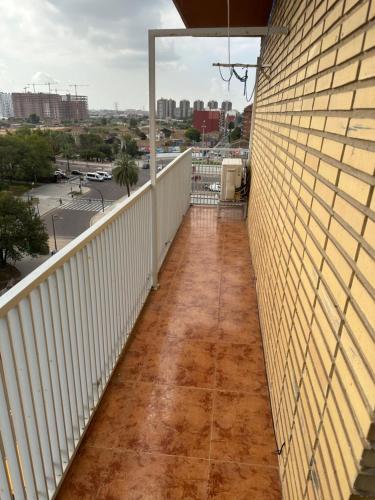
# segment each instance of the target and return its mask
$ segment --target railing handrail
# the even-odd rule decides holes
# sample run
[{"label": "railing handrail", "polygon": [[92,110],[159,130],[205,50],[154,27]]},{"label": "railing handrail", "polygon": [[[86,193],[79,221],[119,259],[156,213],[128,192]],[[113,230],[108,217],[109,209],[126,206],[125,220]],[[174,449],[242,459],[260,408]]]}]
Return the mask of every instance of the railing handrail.
[{"label": "railing handrail", "polygon": [[152,188],[149,180],[136,191],[135,191],[127,198],[106,215],[105,215],[55,254],[10,289],[10,290],[0,297],[0,318],[4,316],[18,302],[33,289],[37,287],[42,282],[56,269],[60,267],[71,257],[77,253],[100,233],[110,224],[116,220],[124,211],[128,209],[141,197]]},{"label": "railing handrail", "polygon": [[157,174],[157,179],[161,178],[165,175],[178,164],[180,160],[189,154],[189,152],[194,148],[189,148],[175,158],[164,168]]},{"label": "railing handrail", "polygon": [[[33,289],[46,279],[56,269],[62,266],[65,262],[105,229],[108,225],[115,221],[124,211],[128,209],[151,188],[151,182],[149,181],[142,186],[123,201],[119,203],[109,212],[55,254],[10,289],[10,290],[0,297],[0,317],[4,316],[18,302]],[[190,153],[191,148],[189,148],[173,160],[170,164],[157,174],[157,179],[161,179],[165,175],[178,164],[180,160]]]},{"label": "railing handrail", "polygon": [[203,147],[200,146],[196,147],[192,147],[193,152],[196,150],[202,151],[200,150],[209,151],[240,151],[238,150],[247,151],[250,149],[246,148],[238,147],[233,148],[217,147]]}]

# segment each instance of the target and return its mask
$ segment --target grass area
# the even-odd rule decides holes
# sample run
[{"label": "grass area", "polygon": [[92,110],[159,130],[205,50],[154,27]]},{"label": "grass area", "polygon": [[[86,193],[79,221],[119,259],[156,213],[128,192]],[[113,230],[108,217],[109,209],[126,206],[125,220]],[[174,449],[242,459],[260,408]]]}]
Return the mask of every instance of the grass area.
[{"label": "grass area", "polygon": [[31,189],[33,187],[38,187],[37,183],[33,185],[30,183],[13,183],[1,182],[0,185],[0,191],[6,191],[11,193],[16,196],[20,196]]},{"label": "grass area", "polygon": [[19,281],[21,275],[19,270],[13,266],[8,264],[4,267],[0,267],[0,290],[3,290],[7,285],[12,280],[14,285],[17,281]]}]

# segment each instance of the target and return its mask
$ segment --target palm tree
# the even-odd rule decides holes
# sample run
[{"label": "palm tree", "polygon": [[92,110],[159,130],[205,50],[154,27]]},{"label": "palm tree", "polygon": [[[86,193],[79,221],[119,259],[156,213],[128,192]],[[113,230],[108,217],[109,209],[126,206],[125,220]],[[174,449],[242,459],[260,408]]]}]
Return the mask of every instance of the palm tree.
[{"label": "palm tree", "polygon": [[115,162],[116,167],[113,170],[113,175],[116,182],[121,186],[126,186],[127,190],[128,196],[130,196],[130,187],[134,185],[138,182],[138,168],[135,161],[132,157],[125,153],[121,153]]}]

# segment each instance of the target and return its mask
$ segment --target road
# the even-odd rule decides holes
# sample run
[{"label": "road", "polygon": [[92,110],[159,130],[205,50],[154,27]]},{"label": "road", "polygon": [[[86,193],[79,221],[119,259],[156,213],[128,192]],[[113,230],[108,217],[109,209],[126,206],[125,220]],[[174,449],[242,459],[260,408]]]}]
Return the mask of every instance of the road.
[{"label": "road", "polygon": [[[87,186],[91,191],[70,201],[63,204],[63,207],[53,210],[42,216],[47,228],[48,233],[50,237],[50,249],[52,250],[54,246],[52,220],[52,215],[54,216],[55,228],[58,249],[59,249],[87,229],[90,225],[90,221],[95,214],[101,210],[101,204],[100,195],[95,189],[99,189],[103,195],[104,200],[109,200],[112,202],[126,195],[126,188],[118,186],[113,180],[101,182],[88,182]],[[50,256],[41,256],[36,258],[26,257],[17,263],[16,266],[20,271],[23,278],[35,269],[45,261]],[[132,191],[136,190],[149,180],[150,176],[149,170],[144,170],[139,168],[139,178],[136,186],[133,186]]]},{"label": "road", "polygon": [[[52,213],[55,218],[55,229],[57,237],[68,238],[73,239],[89,227],[91,218],[101,209],[101,197],[97,189],[101,192],[104,200],[112,202],[126,195],[126,188],[120,186],[112,180],[101,182],[90,181],[85,185],[90,191],[76,199],[73,203],[69,203],[65,208],[57,209],[42,217],[46,224],[49,235],[53,235],[52,220]],[[133,186],[132,191],[136,190],[149,180],[149,170],[139,169],[139,178],[136,186]]]}]

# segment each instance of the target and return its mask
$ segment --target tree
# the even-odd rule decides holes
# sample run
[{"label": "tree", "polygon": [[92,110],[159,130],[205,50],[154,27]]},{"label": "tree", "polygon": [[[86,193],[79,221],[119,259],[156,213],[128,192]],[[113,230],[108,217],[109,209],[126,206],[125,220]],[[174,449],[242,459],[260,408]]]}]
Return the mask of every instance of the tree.
[{"label": "tree", "polygon": [[48,234],[43,222],[35,212],[30,202],[24,201],[16,197],[9,193],[2,192],[0,195],[0,267],[5,267],[9,259],[15,261],[19,260],[26,254],[34,256],[41,254],[45,255],[49,253],[48,240]]},{"label": "tree", "polygon": [[201,136],[200,132],[196,128],[190,127],[185,131],[185,136],[188,140],[198,142],[200,141]]},{"label": "tree", "polygon": [[40,122],[40,117],[35,113],[31,113],[27,121],[30,123],[35,124],[41,123]]},{"label": "tree", "polygon": [[130,196],[130,187],[134,185],[138,182],[138,168],[134,159],[129,155],[125,153],[121,153],[115,162],[116,166],[113,170],[113,175],[116,182],[121,186],[126,186],[127,190],[128,196]]},{"label": "tree", "polygon": [[241,128],[236,126],[230,134],[230,142],[237,140],[241,138]]},{"label": "tree", "polygon": [[124,144],[122,150],[125,153],[134,158],[135,157],[139,155],[139,151],[138,148],[137,143],[129,134],[125,134],[123,138]]},{"label": "tree", "polygon": [[172,134],[172,130],[169,129],[165,127],[160,130],[164,133],[164,135],[167,140]]},{"label": "tree", "polygon": [[51,175],[52,169],[53,150],[49,139],[39,131],[33,132],[26,128],[20,128],[16,134],[0,137],[0,177],[11,181],[15,179],[36,181],[40,177],[47,177]]},{"label": "tree", "polygon": [[130,128],[133,128],[137,127],[138,123],[138,120],[136,118],[132,117],[131,119],[130,117],[129,124]]}]

